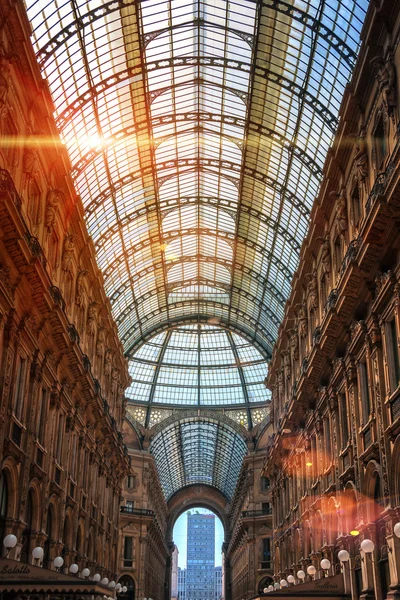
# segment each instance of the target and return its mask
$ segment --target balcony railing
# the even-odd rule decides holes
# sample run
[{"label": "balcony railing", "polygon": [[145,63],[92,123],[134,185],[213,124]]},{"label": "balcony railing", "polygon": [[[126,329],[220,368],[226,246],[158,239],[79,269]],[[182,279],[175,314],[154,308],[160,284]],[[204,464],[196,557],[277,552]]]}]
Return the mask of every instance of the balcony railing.
[{"label": "balcony railing", "polygon": [[247,511],[242,511],[242,518],[251,518],[263,516],[267,516],[272,514],[272,507],[266,509],[253,510]]},{"label": "balcony railing", "polygon": [[154,511],[147,509],[141,509],[123,505],[121,506],[120,507],[120,513],[135,515],[144,516],[154,517]]}]

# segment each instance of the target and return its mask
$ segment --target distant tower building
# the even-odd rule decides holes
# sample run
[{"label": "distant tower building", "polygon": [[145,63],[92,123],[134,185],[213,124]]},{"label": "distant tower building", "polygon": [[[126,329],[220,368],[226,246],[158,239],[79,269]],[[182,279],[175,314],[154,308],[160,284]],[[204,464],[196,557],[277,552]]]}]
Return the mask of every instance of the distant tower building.
[{"label": "distant tower building", "polygon": [[179,600],[187,600],[186,595],[186,581],[187,569],[181,569],[179,566],[178,571],[178,596]]},{"label": "distant tower building", "polygon": [[219,567],[215,567],[214,574],[214,600],[220,600],[222,597],[222,566],[217,566]]},{"label": "distant tower building", "polygon": [[186,600],[215,600],[215,585],[214,581],[215,577],[215,519],[214,515],[193,513],[188,515],[187,540],[187,553]]},{"label": "distant tower building", "polygon": [[175,544],[172,556],[172,562],[171,585],[171,600],[177,600],[178,596],[178,549]]}]

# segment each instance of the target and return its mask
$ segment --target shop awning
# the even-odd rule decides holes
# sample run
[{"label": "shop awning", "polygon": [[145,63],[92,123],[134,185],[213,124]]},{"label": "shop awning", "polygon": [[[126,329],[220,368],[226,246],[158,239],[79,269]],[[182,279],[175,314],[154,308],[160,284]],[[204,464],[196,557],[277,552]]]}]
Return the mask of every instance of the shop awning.
[{"label": "shop awning", "polygon": [[338,599],[344,600],[350,598],[350,594],[345,593],[343,574],[337,574],[337,575],[307,582],[271,592],[253,600],[264,600],[264,598],[283,598],[296,600],[301,597],[304,600],[312,600],[325,598]]},{"label": "shop awning", "polygon": [[54,571],[6,558],[0,558],[0,592],[9,592],[30,594],[37,593],[46,593],[90,595],[105,595],[109,596],[113,594],[111,589],[97,582],[83,579],[65,574],[61,572]]}]

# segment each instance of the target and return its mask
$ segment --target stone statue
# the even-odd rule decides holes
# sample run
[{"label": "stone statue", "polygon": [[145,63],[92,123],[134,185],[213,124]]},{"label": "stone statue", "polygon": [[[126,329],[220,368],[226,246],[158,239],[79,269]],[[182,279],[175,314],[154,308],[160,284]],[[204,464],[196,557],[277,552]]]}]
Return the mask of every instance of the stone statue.
[{"label": "stone statue", "polygon": [[38,146],[36,141],[33,136],[27,139],[27,145],[24,151],[23,158],[23,171],[29,179],[34,177],[38,171]]},{"label": "stone statue", "polygon": [[308,330],[308,323],[306,306],[304,304],[300,304],[298,314],[297,321],[299,334],[302,338],[306,337]]},{"label": "stone statue", "polygon": [[7,71],[5,70],[4,59],[0,56],[0,118],[4,116],[8,93],[9,85],[7,77]]},{"label": "stone statue", "polygon": [[391,53],[388,53],[386,59],[380,56],[374,58],[371,62],[377,69],[376,80],[377,78],[378,86],[383,98],[383,104],[389,115],[390,116],[394,117],[394,112],[397,104],[396,91],[396,73],[393,61],[393,57]]},{"label": "stone statue", "polygon": [[290,352],[293,360],[297,361],[299,357],[299,348],[298,335],[297,330],[293,329],[290,336],[289,341]]},{"label": "stone statue", "polygon": [[86,329],[87,334],[92,336],[95,335],[96,330],[97,316],[97,309],[98,303],[95,301],[89,304],[88,311]]},{"label": "stone statue", "polygon": [[316,310],[318,307],[318,286],[316,273],[315,269],[312,274],[309,274],[309,279],[307,287],[307,291],[309,303],[310,310]]},{"label": "stone statue", "polygon": [[289,352],[286,352],[282,353],[283,362],[283,366],[286,379],[290,379],[291,375],[291,368],[290,357]]},{"label": "stone statue", "polygon": [[83,282],[84,277],[87,276],[88,272],[87,270],[80,270],[77,276],[76,289],[75,302],[78,307],[82,308],[84,304],[85,292],[85,290]]},{"label": "stone statue", "polygon": [[364,130],[361,130],[358,136],[354,149],[354,162],[357,180],[360,185],[365,185],[366,180],[368,176],[368,156],[365,143],[365,134]]},{"label": "stone statue", "polygon": [[323,269],[323,274],[329,277],[331,270],[331,252],[329,236],[324,237],[326,238],[317,238],[317,240],[321,240],[322,242],[321,257],[321,261]]},{"label": "stone statue", "polygon": [[111,374],[112,364],[113,354],[113,350],[109,347],[106,351],[104,361],[104,373],[107,377]]},{"label": "stone statue", "polygon": [[45,225],[50,233],[54,225],[58,208],[59,203],[64,201],[65,197],[63,192],[58,189],[54,189],[48,191],[46,202]]},{"label": "stone statue", "polygon": [[279,399],[282,400],[284,396],[284,377],[283,370],[279,370],[278,373],[278,387]]},{"label": "stone statue", "polygon": [[336,216],[336,230],[339,235],[344,236],[348,228],[347,207],[347,203],[345,191],[344,186],[337,195]]},{"label": "stone statue", "polygon": [[65,272],[69,270],[71,265],[74,249],[74,242],[72,234],[68,234],[65,238],[63,247],[62,264],[62,270]]},{"label": "stone statue", "polygon": [[100,327],[98,331],[98,334],[96,346],[96,353],[99,357],[103,356],[104,351],[105,347],[106,337],[106,331],[104,327]]}]

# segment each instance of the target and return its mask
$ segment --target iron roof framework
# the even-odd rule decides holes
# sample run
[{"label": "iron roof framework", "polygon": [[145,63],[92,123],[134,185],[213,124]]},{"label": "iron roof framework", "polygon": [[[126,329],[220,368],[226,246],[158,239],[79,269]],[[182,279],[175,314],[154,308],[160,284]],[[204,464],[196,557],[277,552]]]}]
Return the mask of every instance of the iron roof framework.
[{"label": "iron roof framework", "polygon": [[124,347],[129,355],[162,324],[165,329],[181,318],[214,317],[251,337],[267,353],[271,352],[308,222],[308,216],[320,182],[324,158],[335,130],[341,97],[355,62],[367,0],[238,0],[228,3],[221,0],[118,0],[102,3],[97,0],[36,0],[27,3],[38,58],[51,89],[60,133],[70,154],[76,186],[82,198],[86,216]]},{"label": "iron roof framework", "polygon": [[239,434],[227,425],[211,419],[199,418],[195,419],[184,419],[165,428],[156,435],[150,446],[150,452],[154,457],[165,496],[167,500],[176,492],[184,486],[196,484],[205,484],[218,488],[230,501],[234,492],[236,483],[247,448],[245,441]]},{"label": "iron roof framework", "polygon": [[[356,60],[368,0],[111,0],[26,0],[37,57],[52,94],[59,131],[69,153],[76,188],[84,204],[87,226],[94,242],[105,285],[126,354],[135,361],[141,345],[168,329],[170,338],[178,325],[209,323],[210,318],[230,332],[239,332],[266,357],[271,353],[307,227],[312,203],[318,192],[324,160],[338,122],[339,105]],[[187,449],[193,447],[182,441],[183,429],[169,428],[168,442],[181,450],[179,484],[190,481],[190,468],[201,470],[201,460],[185,463]],[[214,446],[213,426],[187,425],[191,437],[207,439],[204,462]],[[230,445],[223,446],[221,461],[229,461]],[[154,405],[159,384],[154,386],[148,405]],[[177,483],[171,480],[164,489],[175,490]],[[160,384],[161,360],[155,380]],[[223,490],[232,489],[218,481]]]}]

